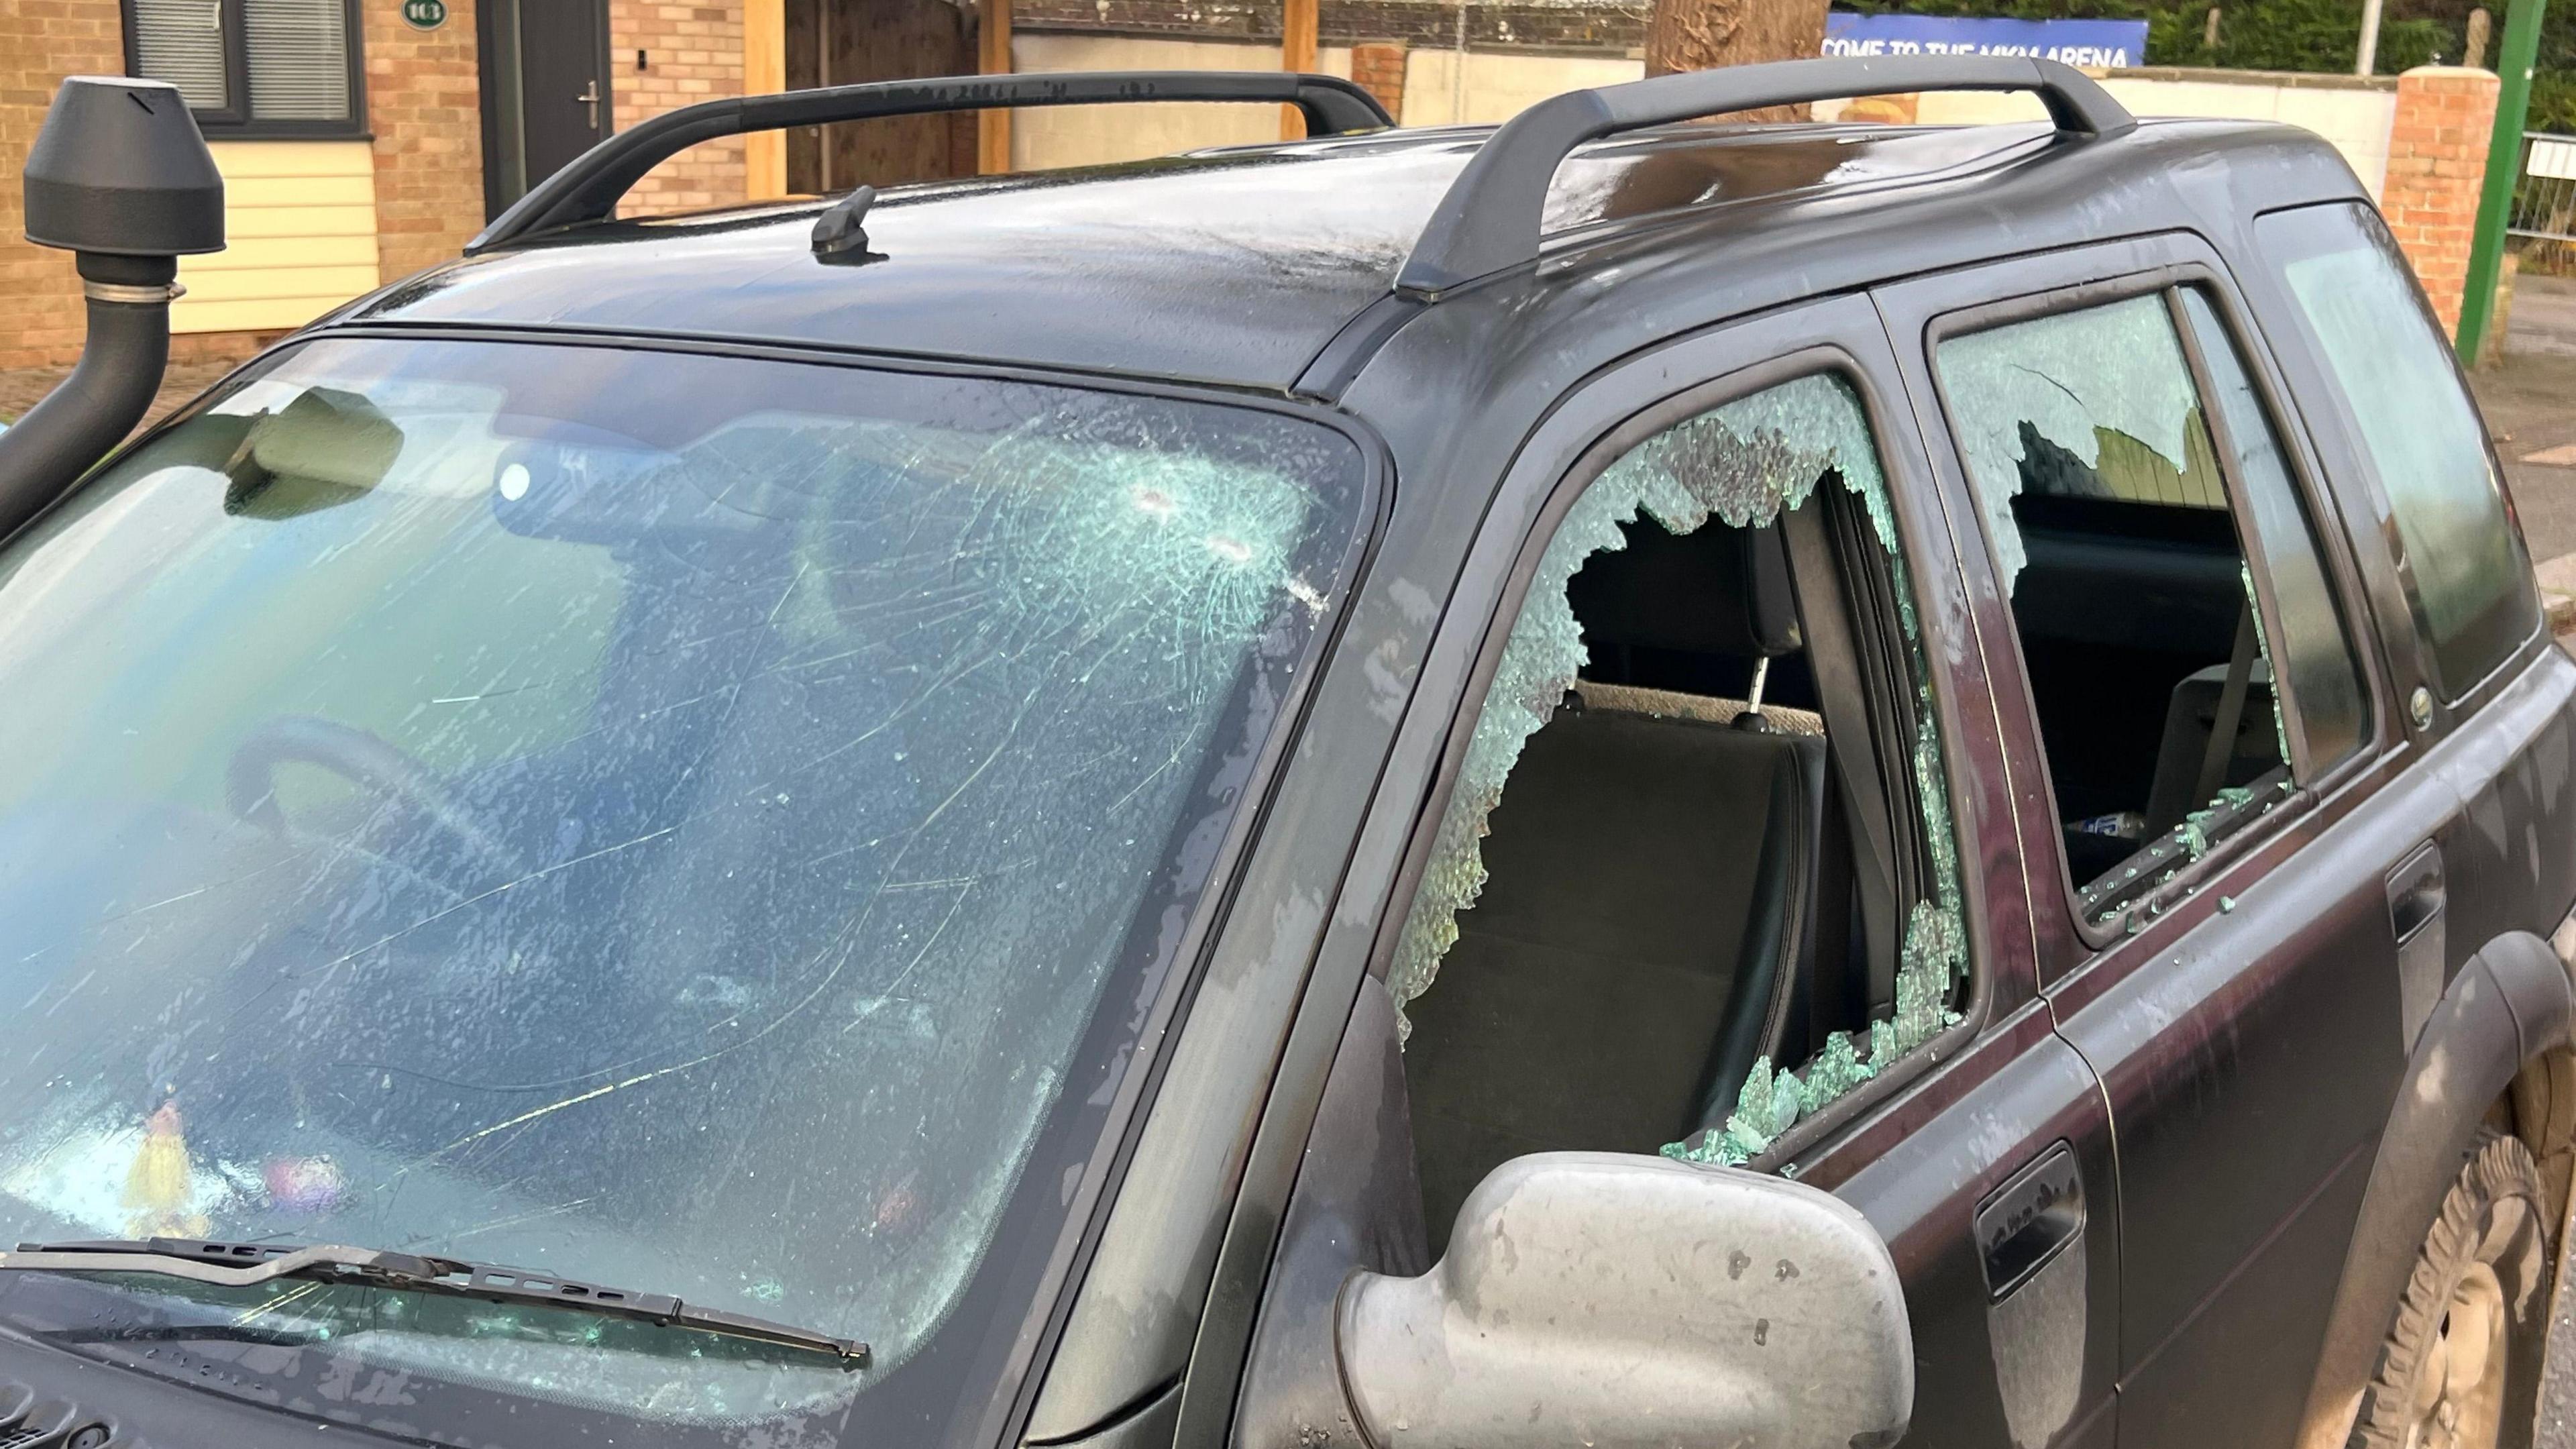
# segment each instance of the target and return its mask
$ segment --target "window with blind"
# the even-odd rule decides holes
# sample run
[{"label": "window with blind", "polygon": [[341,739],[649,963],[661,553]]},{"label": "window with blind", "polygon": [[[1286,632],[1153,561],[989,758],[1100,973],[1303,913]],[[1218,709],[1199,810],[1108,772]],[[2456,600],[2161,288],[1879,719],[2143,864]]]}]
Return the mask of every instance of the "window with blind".
[{"label": "window with blind", "polygon": [[176,84],[209,136],[357,135],[364,129],[356,0],[123,0],[128,72]]}]

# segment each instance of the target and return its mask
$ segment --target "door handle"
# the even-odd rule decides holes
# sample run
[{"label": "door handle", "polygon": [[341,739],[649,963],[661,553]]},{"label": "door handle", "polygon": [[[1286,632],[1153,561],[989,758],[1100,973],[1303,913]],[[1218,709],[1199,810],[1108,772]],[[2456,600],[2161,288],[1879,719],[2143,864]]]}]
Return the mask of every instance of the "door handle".
[{"label": "door handle", "polygon": [[2386,892],[2398,975],[2401,1049],[2411,1054],[2421,1030],[2438,1003],[2446,983],[2447,949],[2445,920],[2446,878],[2441,852],[2435,843],[2425,842],[2386,875]]},{"label": "door handle", "polygon": [[2033,1278],[2082,1233],[2087,1216],[2081,1168],[2070,1144],[2062,1139],[1985,1199],[1976,1212],[1975,1229],[1992,1302],[2001,1301]]},{"label": "door handle", "polygon": [[600,91],[595,77],[587,82],[583,91],[572,98],[586,106],[586,125],[595,130],[599,124],[599,111]]},{"label": "door handle", "polygon": [[2386,881],[2391,921],[2397,943],[2402,947],[2439,916],[2446,902],[2446,882],[2442,858],[2437,845],[2427,842],[2391,872]]}]

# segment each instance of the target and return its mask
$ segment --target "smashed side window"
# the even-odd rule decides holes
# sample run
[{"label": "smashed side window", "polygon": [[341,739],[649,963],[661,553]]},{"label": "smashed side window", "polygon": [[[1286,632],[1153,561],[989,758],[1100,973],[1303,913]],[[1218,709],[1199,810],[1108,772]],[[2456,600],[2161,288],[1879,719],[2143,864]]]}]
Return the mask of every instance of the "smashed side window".
[{"label": "smashed side window", "polygon": [[1814,373],[1718,407],[1659,432],[1617,460],[1579,496],[1541,556],[1520,615],[1513,625],[1437,830],[1424,876],[1399,940],[1388,983],[1399,1007],[1427,991],[1459,934],[1457,913],[1473,908],[1487,878],[1481,848],[1515,762],[1556,710],[1588,661],[1584,635],[1568,597],[1568,584],[1593,555],[1627,546],[1621,525],[1647,518],[1675,535],[1710,526],[1757,528],[1800,506],[1829,478],[1856,495],[1888,555],[1915,674],[1919,724],[1913,762],[1931,858],[1932,898],[1914,903],[1901,946],[1893,1016],[1873,1023],[1864,1042],[1836,1032],[1798,1075],[1757,1062],[1724,1128],[1664,1151],[1694,1162],[1744,1163],[1796,1120],[1848,1091],[1958,1019],[1950,1007],[1967,972],[1955,841],[1908,579],[1865,412],[1848,381]]},{"label": "smashed side window", "polygon": [[2148,296],[1953,338],[1938,348],[1943,386],[1952,402],[1959,444],[2010,590],[2028,561],[2012,501],[2023,492],[2222,509],[2225,503],[2186,362],[2160,297]]},{"label": "smashed side window", "polygon": [[[2065,856],[2086,918],[2106,925],[2289,793],[2294,762],[2317,770],[2355,748],[2362,730],[2358,677],[2307,522],[2261,404],[2206,299],[2191,291],[2151,294],[1950,337],[1936,349],[1943,394],[2008,588],[2061,821]],[[2218,389],[2221,412],[2214,429],[2175,321],[2179,301]],[[2261,581],[2285,610],[2288,677],[2279,677]],[[2228,490],[2230,463],[2254,516],[2239,518]]]}]

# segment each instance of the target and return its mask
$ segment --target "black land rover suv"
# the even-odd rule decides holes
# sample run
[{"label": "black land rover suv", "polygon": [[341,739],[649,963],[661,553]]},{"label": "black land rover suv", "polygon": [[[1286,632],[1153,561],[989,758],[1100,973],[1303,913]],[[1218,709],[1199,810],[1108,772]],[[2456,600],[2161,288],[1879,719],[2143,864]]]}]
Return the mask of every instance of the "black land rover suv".
[{"label": "black land rover suv", "polygon": [[[31,416],[0,493],[39,512],[0,552],[0,1233],[0,1444],[1642,1449],[1662,1445],[2526,1445],[2576,1128],[2565,926],[2576,891],[2576,668],[2545,636],[2511,504],[2440,332],[2360,184],[2315,137],[2268,124],[2136,121],[2076,71],[1993,59],[1792,62],[1561,95],[1498,129],[1397,130],[1347,83],[1305,76],[1034,77],[851,88],[697,107],[622,135],[537,189],[471,252],[324,318],[90,472]],[[918,109],[1173,98],[1302,103],[1309,141],[625,222],[616,195],[672,149],[713,135]],[[1692,117],[1828,97],[1962,87],[2035,91],[2053,121],[1966,129],[1698,124]],[[158,272],[85,260],[94,309],[151,306]]]}]

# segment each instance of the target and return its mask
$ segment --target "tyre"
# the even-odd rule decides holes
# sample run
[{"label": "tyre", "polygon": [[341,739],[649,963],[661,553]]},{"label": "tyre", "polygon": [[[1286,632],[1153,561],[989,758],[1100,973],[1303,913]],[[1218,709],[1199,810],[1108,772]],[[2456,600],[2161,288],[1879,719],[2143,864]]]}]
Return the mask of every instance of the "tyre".
[{"label": "tyre", "polygon": [[2532,1442],[2549,1303],[2548,1197],[2529,1151],[2517,1138],[2486,1131],[2447,1196],[2412,1269],[2351,1440],[2362,1449],[2528,1449]]}]

